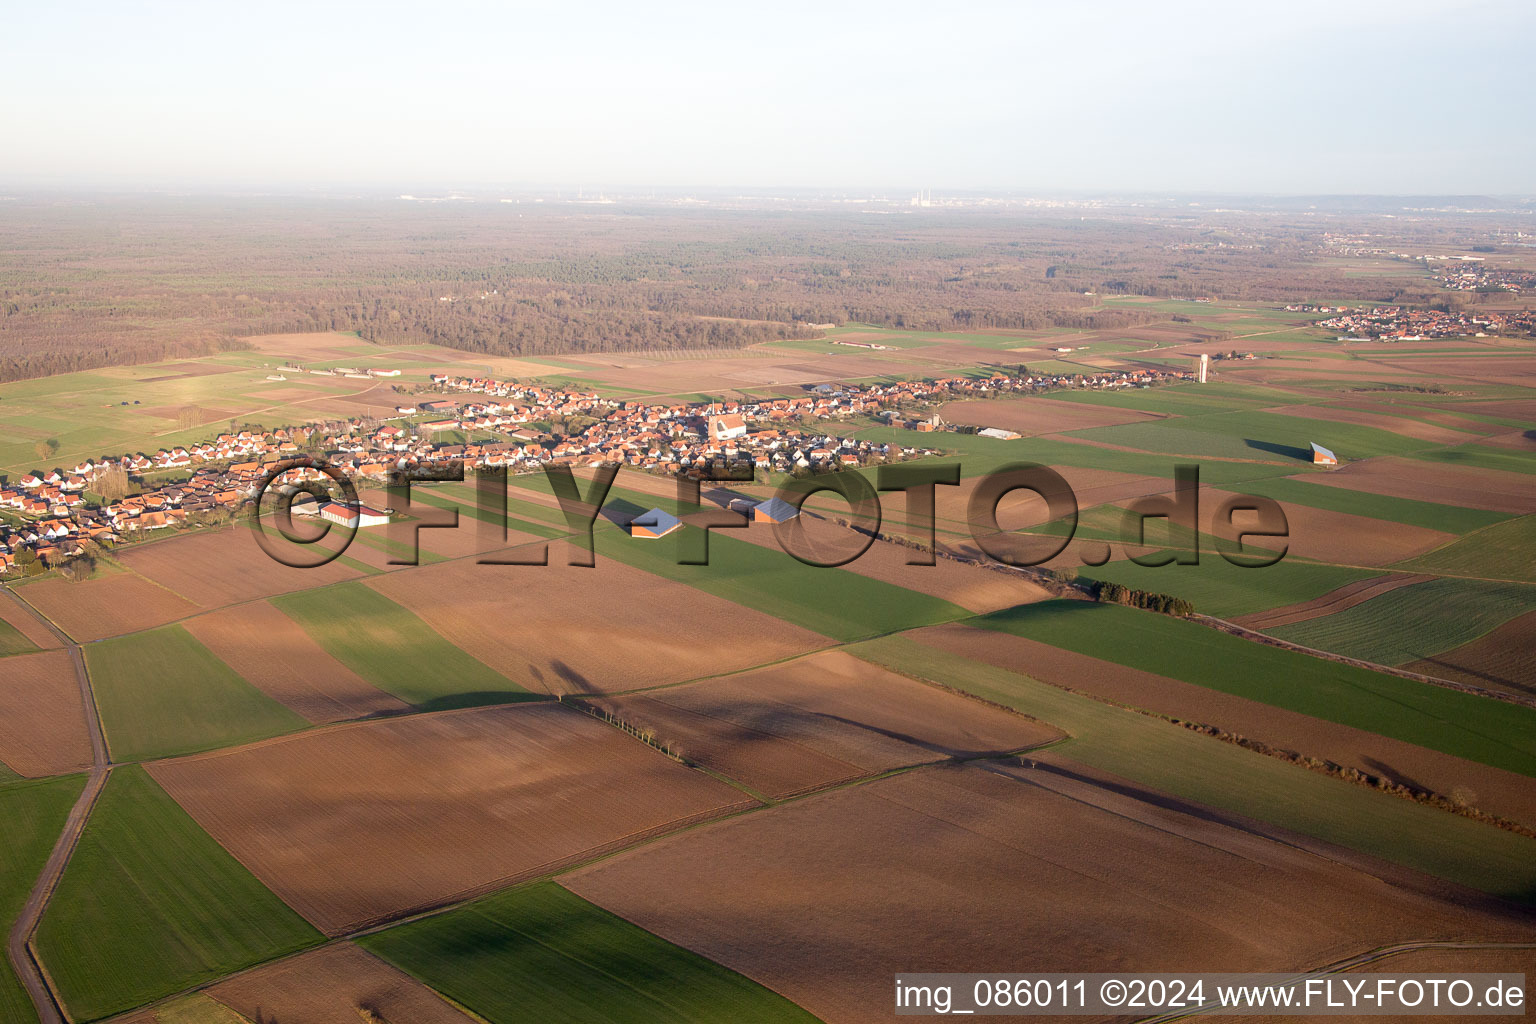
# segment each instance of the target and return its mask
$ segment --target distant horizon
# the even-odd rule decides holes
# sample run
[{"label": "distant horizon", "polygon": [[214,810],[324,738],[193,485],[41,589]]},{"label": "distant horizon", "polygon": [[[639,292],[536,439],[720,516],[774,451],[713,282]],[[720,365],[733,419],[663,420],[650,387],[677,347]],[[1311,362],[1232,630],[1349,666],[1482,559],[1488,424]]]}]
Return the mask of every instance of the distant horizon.
[{"label": "distant horizon", "polygon": [[737,187],[1307,196],[1322,195],[1536,195],[1536,133],[1529,131],[1536,67],[1525,50],[1536,31],[1536,6],[1513,0],[1298,0],[1273,10],[1181,0],[1154,7],[1114,0],[1090,22],[1048,3],[967,3],[940,13],[921,3],[786,4],[770,13],[691,2],[641,8],[599,0],[574,17],[550,8],[456,0],[431,8],[353,2],[214,10],[173,0],[141,10],[87,0],[68,14],[38,5],[13,11],[0,45],[0,191],[35,188],[196,189],[425,188],[420,182],[630,182],[629,189],[742,183]]}]

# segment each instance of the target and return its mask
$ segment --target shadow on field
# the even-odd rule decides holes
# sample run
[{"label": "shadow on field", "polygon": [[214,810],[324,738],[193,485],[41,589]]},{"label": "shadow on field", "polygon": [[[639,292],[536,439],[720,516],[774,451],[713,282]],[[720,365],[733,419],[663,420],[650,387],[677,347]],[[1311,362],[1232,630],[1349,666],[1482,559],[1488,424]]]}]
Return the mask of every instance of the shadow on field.
[{"label": "shadow on field", "polygon": [[1245,439],[1245,443],[1248,447],[1283,457],[1309,463],[1312,463],[1312,452],[1309,448],[1305,449],[1293,446],[1252,439]]},{"label": "shadow on field", "polygon": [[434,712],[476,707],[535,701],[550,700],[548,695],[523,691],[473,691],[447,695],[415,705],[416,712]]},{"label": "shadow on field", "polygon": [[635,518],[650,510],[634,503],[621,498],[611,498],[602,507],[601,514],[604,518],[622,528],[627,527]]}]

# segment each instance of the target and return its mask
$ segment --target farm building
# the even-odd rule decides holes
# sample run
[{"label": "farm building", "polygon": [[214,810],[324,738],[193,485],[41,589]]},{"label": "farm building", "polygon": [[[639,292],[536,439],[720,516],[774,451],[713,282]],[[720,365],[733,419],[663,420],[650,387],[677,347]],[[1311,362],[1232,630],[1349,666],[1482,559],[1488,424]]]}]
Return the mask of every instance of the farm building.
[{"label": "farm building", "polygon": [[789,503],[778,497],[774,497],[755,506],[752,511],[753,522],[761,522],[778,523],[787,521],[796,517],[800,514],[799,510]]},{"label": "farm building", "polygon": [[383,525],[389,523],[389,516],[386,512],[377,510],[365,505],[358,505],[355,510],[343,503],[329,502],[320,509],[320,516],[329,521],[350,528]]},{"label": "farm building", "polygon": [[1312,441],[1311,446],[1313,453],[1313,464],[1328,465],[1338,465],[1338,459],[1334,452],[1317,444]]},{"label": "farm building", "polygon": [[1000,439],[1014,439],[1020,436],[1018,433],[1001,428],[988,427],[978,430],[978,436]]},{"label": "farm building", "polygon": [[635,519],[628,525],[631,537],[647,539],[658,539],[678,529],[683,525],[680,519],[658,508],[653,508]]}]

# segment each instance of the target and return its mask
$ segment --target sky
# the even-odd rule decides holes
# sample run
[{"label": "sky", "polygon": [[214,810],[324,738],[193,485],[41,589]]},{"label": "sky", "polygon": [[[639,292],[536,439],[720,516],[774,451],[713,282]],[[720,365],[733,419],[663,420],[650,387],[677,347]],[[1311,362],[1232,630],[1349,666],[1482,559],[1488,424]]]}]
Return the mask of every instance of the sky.
[{"label": "sky", "polygon": [[41,187],[270,189],[352,187],[429,191],[462,188],[782,187],[887,190],[1155,191],[1293,194],[1536,194],[1536,4],[1526,0],[1369,0],[1016,2],[679,4],[664,0],[524,5],[516,2],[175,4],[63,1],[9,5],[0,37],[0,191]]}]

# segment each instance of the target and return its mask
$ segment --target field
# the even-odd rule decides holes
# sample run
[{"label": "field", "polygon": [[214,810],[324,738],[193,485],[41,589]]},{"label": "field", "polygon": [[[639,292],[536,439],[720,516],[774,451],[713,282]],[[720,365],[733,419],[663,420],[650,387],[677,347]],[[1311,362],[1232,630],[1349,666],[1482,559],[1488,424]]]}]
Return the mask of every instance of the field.
[{"label": "field", "polygon": [[1253,613],[1232,617],[1232,621],[1249,628],[1262,631],[1270,628],[1314,619],[1348,609],[1394,589],[1426,581],[1432,577],[1409,573],[1389,573],[1361,578],[1312,599]]},{"label": "field", "polygon": [[[652,844],[574,873],[561,881],[576,894],[773,988],[828,1022],[886,1020],[891,976],[917,962],[934,971],[960,971],[981,963],[1027,963],[1036,971],[1152,971],[1177,969],[1291,970],[1328,962],[1367,943],[1455,934],[1471,926],[1509,934],[1515,929],[1437,901],[1389,888],[1357,872],[1196,814],[1123,795],[1068,761],[1046,756],[1030,767],[1002,766],[926,769],[806,799]],[[1263,930],[1247,927],[1256,913],[1266,922]]]},{"label": "field", "polygon": [[313,724],[408,710],[410,705],[371,685],[320,647],[298,623],[267,603],[254,601],[185,620],[184,628],[207,649],[257,689]]},{"label": "field", "polygon": [[1433,657],[1404,665],[1407,669],[1492,689],[1536,697],[1536,661],[1529,655],[1536,643],[1536,613],[1528,613],[1509,621],[1476,640]]},{"label": "field", "polygon": [[810,1024],[816,1019],[776,993],[711,961],[669,943],[549,882],[504,892],[450,913],[366,937],[361,945],[430,984],[492,1024],[517,1024],[524,1021],[577,1024],[595,1021],[635,1024],[710,1023],[726,1019],[754,1024]]},{"label": "field", "polygon": [[1307,562],[1290,558],[1260,569],[1237,566],[1216,554],[1206,553],[1198,565],[1143,566],[1129,561],[1116,561],[1100,567],[1085,567],[1081,574],[1090,579],[1112,581],[1131,588],[1175,595],[1192,601],[1197,612],[1231,619],[1271,608],[1311,600],[1353,582],[1376,578],[1370,570]]},{"label": "field", "polygon": [[1310,482],[1392,497],[1454,505],[1523,516],[1536,511],[1536,490],[1526,475],[1415,460],[1378,459],[1343,467],[1335,472],[1308,476]]},{"label": "field", "polygon": [[91,765],[92,753],[80,691],[71,656],[60,650],[0,659],[0,761],[20,775],[36,777],[87,769]]},{"label": "field", "polygon": [[296,569],[285,565],[263,552],[250,528],[238,527],[177,537],[128,548],[120,555],[123,565],[202,608],[217,608],[235,603],[356,578],[361,574],[337,560],[316,568]]},{"label": "field", "polygon": [[184,598],[134,573],[120,570],[75,583],[52,577],[29,581],[17,588],[17,594],[40,611],[77,642],[87,642],[159,626],[196,613],[200,609]]},{"label": "field", "polygon": [[[84,785],[83,775],[36,781],[0,781],[0,819],[6,823],[6,839],[0,850],[0,921],[14,922],[55,843],[67,815]],[[37,1018],[32,1003],[16,978],[10,959],[0,957],[0,1018],[8,1022],[35,1022]]]},{"label": "field", "polygon": [[1326,720],[1366,730],[1528,776],[1536,776],[1536,709],[1496,702],[1450,690],[1331,662],[1320,662],[1301,653],[1256,644],[1196,624],[1125,607],[1054,600],[972,620],[977,624]]},{"label": "field", "polygon": [[349,943],[337,943],[261,968],[215,985],[209,991],[213,997],[253,1021],[263,1019],[278,1022],[348,1022],[365,1018],[360,1011],[366,1010],[385,1021],[415,1024],[472,1024],[472,1019],[413,979]]},{"label": "field", "polygon": [[151,765],[151,774],[229,851],[323,932],[337,934],[389,915],[465,898],[595,854],[605,847],[752,804],[740,791],[682,766],[589,716],[553,703],[478,709],[339,726],[241,749]]},{"label": "field", "polygon": [[1401,567],[1407,569],[1434,571],[1536,583],[1536,514],[1497,524],[1405,563]]},{"label": "field", "polygon": [[681,751],[684,756],[757,792],[777,798],[875,772],[947,758],[971,758],[1041,745],[1061,737],[1056,729],[914,682],[837,650],[700,683],[593,702],[634,727],[651,731],[659,741]]},{"label": "field", "polygon": [[74,1019],[92,1021],[318,941],[320,937],[206,834],[137,766],[114,770],[45,915],[36,939],[39,953]]},{"label": "field", "polygon": [[111,755],[117,761],[141,760],[248,742],[305,727],[308,722],[250,685],[181,627],[172,626],[89,645],[85,653]]},{"label": "field", "polygon": [[[407,608],[459,648],[530,689],[550,693],[610,692],[701,677],[786,657],[826,643],[814,633],[600,555],[592,569],[560,564],[561,545],[551,545],[549,566],[478,565],[471,561],[456,561],[370,581],[369,586]],[[595,631],[591,619],[595,599],[614,612]],[[485,629],[486,622],[501,622],[500,628]]]},{"label": "field", "polygon": [[1431,657],[1477,639],[1509,619],[1536,609],[1536,587],[1513,583],[1503,583],[1446,577],[1424,581],[1389,591],[1353,607],[1294,624],[1273,627],[1265,630],[1271,635],[1305,646],[1393,666]]},{"label": "field", "polygon": [[404,607],[357,582],[273,598],[272,604],[299,624],[325,650],[367,682],[418,707],[438,708],[529,699],[529,691],[448,642]]},{"label": "field", "polygon": [[950,402],[942,406],[939,411],[945,422],[1009,430],[1022,435],[1047,434],[1156,419],[1155,414],[1137,410],[1095,406],[1046,398],[1032,398]]},{"label": "field", "polygon": [[1055,724],[1071,734],[1053,750],[1135,784],[1152,794],[1164,794],[1317,838],[1341,850],[1359,851],[1383,863],[1395,864],[1523,904],[1536,904],[1536,846],[1531,839],[1408,801],[1385,797],[1370,789],[1258,754],[1169,723],[1042,683],[1022,674],[972,659],[972,637],[949,635],[963,626],[949,625],[859,644],[853,652],[887,667],[969,692]]},{"label": "field", "polygon": [[[59,646],[59,639],[18,601],[7,597],[0,599],[0,621],[10,628],[6,633],[5,644],[9,653],[21,653],[35,649],[45,649]],[[12,632],[20,634],[21,640],[13,636]],[[7,588],[10,594],[15,594]]]},{"label": "field", "polygon": [[1536,827],[1536,787],[1524,776],[1353,727],[1286,710],[1177,679],[1091,657],[1010,634],[951,623],[909,634],[929,646],[1121,707],[1132,708],[1176,722],[1190,722],[1267,745],[1273,749],[1297,752],[1400,784],[1424,788],[1450,796],[1486,812]]}]

